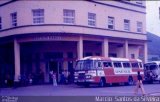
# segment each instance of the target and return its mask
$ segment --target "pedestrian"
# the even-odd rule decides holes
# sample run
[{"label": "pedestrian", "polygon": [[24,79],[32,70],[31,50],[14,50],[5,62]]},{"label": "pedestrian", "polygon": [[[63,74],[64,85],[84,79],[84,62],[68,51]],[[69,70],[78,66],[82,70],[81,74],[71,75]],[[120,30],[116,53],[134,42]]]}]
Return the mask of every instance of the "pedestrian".
[{"label": "pedestrian", "polygon": [[65,76],[65,72],[63,71],[61,75],[61,81],[59,81],[63,84],[65,84],[66,81]]},{"label": "pedestrian", "polygon": [[55,74],[52,70],[50,73],[53,81],[53,86],[57,86],[56,73]]},{"label": "pedestrian", "polygon": [[28,77],[29,85],[32,85],[33,83],[33,77],[31,73],[30,73]]},{"label": "pedestrian", "polygon": [[138,71],[137,74],[138,74],[137,77],[137,81],[135,90],[135,94],[137,94],[139,89],[140,88],[143,96],[144,94],[145,96],[145,93],[142,80],[142,76],[140,75],[140,71]]},{"label": "pedestrian", "polygon": [[52,75],[53,81],[53,86],[57,86],[57,84],[56,73],[53,73],[53,77]]},{"label": "pedestrian", "polygon": [[68,84],[68,71],[66,69],[64,72],[65,82],[65,84]]}]

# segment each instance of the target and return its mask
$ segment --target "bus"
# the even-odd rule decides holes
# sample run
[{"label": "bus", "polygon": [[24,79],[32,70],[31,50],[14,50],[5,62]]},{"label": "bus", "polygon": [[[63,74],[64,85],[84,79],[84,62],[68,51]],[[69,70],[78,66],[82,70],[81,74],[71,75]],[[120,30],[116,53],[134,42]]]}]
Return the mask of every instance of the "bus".
[{"label": "bus", "polygon": [[160,84],[160,61],[153,61],[145,63],[144,68],[145,81],[149,83],[153,83],[155,81],[159,81]]},{"label": "bus", "polygon": [[107,57],[93,56],[88,56],[90,57],[85,57],[79,60],[77,60],[75,69],[74,78],[74,82],[78,85],[83,85],[88,87],[91,84],[97,84],[101,87],[103,87],[107,84],[120,83],[126,83],[130,85],[133,85],[137,80],[137,72],[140,71],[140,75],[141,74],[143,78],[144,76],[143,65],[141,60],[140,59],[136,59],[118,58],[114,58],[110,57],[106,58]]}]

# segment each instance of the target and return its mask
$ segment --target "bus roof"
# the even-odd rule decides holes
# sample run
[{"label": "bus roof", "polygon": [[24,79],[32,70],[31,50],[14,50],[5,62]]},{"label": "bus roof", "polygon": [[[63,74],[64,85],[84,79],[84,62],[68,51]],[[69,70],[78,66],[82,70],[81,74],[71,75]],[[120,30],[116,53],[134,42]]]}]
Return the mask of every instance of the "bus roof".
[{"label": "bus roof", "polygon": [[153,63],[160,64],[160,61],[151,61],[144,64],[149,64]]},{"label": "bus roof", "polygon": [[134,59],[122,58],[108,57],[94,56],[87,56],[89,57],[85,57],[79,60],[102,60],[115,61],[125,61],[123,62],[128,61],[136,62],[134,61],[143,62],[139,59]]},{"label": "bus roof", "polygon": [[112,60],[109,58],[98,56],[87,56],[89,57],[85,57],[79,60]]}]

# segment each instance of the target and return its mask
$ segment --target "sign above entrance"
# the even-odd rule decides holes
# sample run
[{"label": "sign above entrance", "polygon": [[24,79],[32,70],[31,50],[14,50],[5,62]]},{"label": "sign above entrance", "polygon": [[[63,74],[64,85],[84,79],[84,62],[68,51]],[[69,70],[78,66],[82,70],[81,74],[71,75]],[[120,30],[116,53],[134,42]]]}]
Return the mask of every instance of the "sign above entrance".
[{"label": "sign above entrance", "polygon": [[39,35],[27,36],[22,37],[18,39],[18,42],[22,42],[37,41],[79,41],[79,37],[72,36],[68,34],[69,35],[54,35],[42,34],[44,35],[40,34]]},{"label": "sign above entrance", "polygon": [[47,35],[45,36],[38,36],[34,37],[34,40],[62,40],[62,37],[60,36]]}]

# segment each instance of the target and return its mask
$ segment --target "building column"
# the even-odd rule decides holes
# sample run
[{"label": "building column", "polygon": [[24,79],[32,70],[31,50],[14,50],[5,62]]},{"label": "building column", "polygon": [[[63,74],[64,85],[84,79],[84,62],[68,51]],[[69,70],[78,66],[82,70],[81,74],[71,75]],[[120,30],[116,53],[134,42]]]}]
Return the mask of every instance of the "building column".
[{"label": "building column", "polygon": [[20,45],[15,38],[14,43],[14,57],[15,63],[14,61],[15,65],[15,74],[14,81],[17,82],[19,81],[20,71]]},{"label": "building column", "polygon": [[130,57],[128,55],[128,41],[126,39],[124,46],[124,57],[126,58]]},{"label": "building column", "polygon": [[77,54],[78,56],[77,55],[78,59],[84,58],[83,57],[83,37],[81,35],[77,44]]},{"label": "building column", "polygon": [[102,56],[107,57],[108,57],[109,50],[108,39],[105,38],[102,44]]},{"label": "building column", "polygon": [[148,55],[147,46],[147,42],[145,42],[144,45],[144,63],[146,63],[148,59]]}]

